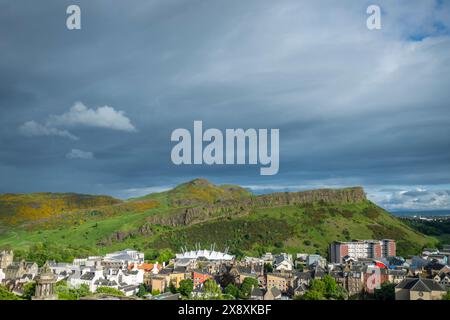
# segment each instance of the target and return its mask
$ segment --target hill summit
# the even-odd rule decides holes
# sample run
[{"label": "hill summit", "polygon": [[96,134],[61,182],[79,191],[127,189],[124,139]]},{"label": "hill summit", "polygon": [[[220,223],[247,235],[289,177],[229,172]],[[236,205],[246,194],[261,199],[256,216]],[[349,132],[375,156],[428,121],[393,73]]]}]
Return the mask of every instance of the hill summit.
[{"label": "hill summit", "polygon": [[6,195],[0,196],[0,217],[5,221],[26,222],[0,225],[0,247],[5,246],[15,249],[28,249],[36,243],[48,243],[62,247],[61,252],[77,255],[82,245],[82,251],[91,255],[131,247],[144,251],[150,257],[165,250],[175,251],[182,247],[199,243],[209,245],[216,242],[223,250],[227,246],[235,254],[259,255],[265,252],[301,252],[326,254],[328,245],[334,241],[350,241],[354,239],[379,239],[388,238],[397,240],[397,247],[400,255],[416,254],[423,246],[436,244],[436,239],[424,235],[410,228],[400,220],[368,200],[362,186],[338,189],[323,189],[295,192],[281,192],[257,195],[237,185],[216,185],[205,179],[195,179],[179,185],[170,190],[124,201],[104,196],[90,196],[70,194],[52,194]]}]

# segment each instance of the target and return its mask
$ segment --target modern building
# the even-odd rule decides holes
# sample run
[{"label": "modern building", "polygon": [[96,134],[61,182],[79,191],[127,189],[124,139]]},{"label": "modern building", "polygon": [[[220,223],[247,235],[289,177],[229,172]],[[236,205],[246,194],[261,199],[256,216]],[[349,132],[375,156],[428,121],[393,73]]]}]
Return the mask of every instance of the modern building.
[{"label": "modern building", "polygon": [[335,242],[330,244],[329,251],[330,261],[333,263],[342,263],[344,259],[350,258],[357,259],[379,259],[396,255],[396,245],[395,240],[387,239],[381,240],[364,240],[348,242]]},{"label": "modern building", "polygon": [[209,261],[230,261],[234,260],[234,256],[227,253],[215,251],[213,250],[195,250],[191,251],[186,251],[182,253],[176,254],[176,260],[181,260],[185,261],[188,259],[197,259]]}]

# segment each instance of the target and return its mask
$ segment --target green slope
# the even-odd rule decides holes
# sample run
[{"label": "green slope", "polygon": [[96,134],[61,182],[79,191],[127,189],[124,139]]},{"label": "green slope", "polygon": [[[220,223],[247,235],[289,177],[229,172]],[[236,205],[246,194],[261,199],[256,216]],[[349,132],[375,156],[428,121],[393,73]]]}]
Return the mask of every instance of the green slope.
[{"label": "green slope", "polygon": [[108,206],[121,203],[121,201],[108,196],[103,196],[87,195],[71,193],[34,193],[32,194],[6,194],[0,195],[0,223],[9,224],[17,224],[51,218],[71,211]]},{"label": "green slope", "polygon": [[[214,243],[221,249],[228,247],[236,254],[260,254],[266,251],[279,252],[302,252],[326,254],[328,243],[338,240],[391,238],[397,240],[398,253],[402,255],[416,254],[423,246],[436,244],[436,240],[411,229],[400,220],[368,201],[360,187],[337,190],[319,190],[300,193],[280,193],[271,195],[255,196],[239,186],[216,186],[205,180],[197,179],[162,193],[154,194],[94,210],[88,209],[39,221],[33,220],[33,224],[11,225],[0,224],[0,248],[6,247],[18,250],[20,256],[35,257],[38,251],[41,259],[48,258],[68,260],[77,255],[96,254],[131,247],[144,251],[148,257],[153,257],[167,249],[177,251],[182,246],[191,246],[198,243],[208,246]],[[44,243],[45,247],[36,247],[36,243]]]},{"label": "green slope", "polygon": [[252,196],[252,193],[239,186],[233,185],[219,185],[217,186],[204,179],[196,179],[179,185],[173,189],[165,192],[151,194],[143,197],[131,199],[131,201],[154,200],[158,201],[163,205],[170,207],[181,207],[194,206],[204,204],[213,204],[219,202],[230,200],[240,200]]}]

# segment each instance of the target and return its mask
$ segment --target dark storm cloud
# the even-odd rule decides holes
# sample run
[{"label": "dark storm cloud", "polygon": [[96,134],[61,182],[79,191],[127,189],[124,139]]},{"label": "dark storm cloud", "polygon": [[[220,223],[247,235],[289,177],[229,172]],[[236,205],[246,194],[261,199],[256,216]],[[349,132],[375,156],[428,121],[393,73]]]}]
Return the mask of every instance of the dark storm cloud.
[{"label": "dark storm cloud", "polygon": [[[364,185],[372,192],[372,197],[387,206],[397,200],[409,207],[406,194],[395,198],[396,192],[416,190],[416,186],[442,186],[443,193],[450,180],[450,112],[448,103],[450,96],[450,4],[440,1],[379,1],[384,13],[381,31],[368,31],[365,25],[367,1],[192,1],[59,1],[44,1],[32,6],[26,1],[0,1],[0,177],[0,192],[67,191],[105,193],[127,197],[169,187],[185,180],[201,176],[219,183],[238,183],[259,190],[286,190],[328,186]],[[280,174],[270,177],[259,177],[259,166],[176,167],[170,162],[170,133],[177,128],[192,128],[194,120],[203,120],[204,127],[227,128],[280,128]],[[118,126],[91,126],[78,122],[47,124],[52,115],[65,115],[78,100],[91,110],[106,106],[124,114],[136,130],[116,130]],[[82,14],[82,31],[68,31],[65,27],[66,7],[75,3],[81,6]],[[20,127],[31,121],[44,126],[40,135],[21,135]],[[65,130],[80,140],[71,139],[63,134],[45,129]],[[444,195],[432,203],[435,207],[444,206]]]}]

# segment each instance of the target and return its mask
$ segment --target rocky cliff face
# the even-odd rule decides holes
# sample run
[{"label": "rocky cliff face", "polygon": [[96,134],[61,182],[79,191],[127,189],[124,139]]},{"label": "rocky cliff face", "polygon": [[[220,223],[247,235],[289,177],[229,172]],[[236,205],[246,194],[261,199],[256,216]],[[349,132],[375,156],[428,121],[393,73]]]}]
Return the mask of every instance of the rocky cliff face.
[{"label": "rocky cliff face", "polygon": [[277,207],[293,205],[305,205],[315,203],[340,205],[338,204],[344,204],[359,203],[367,200],[363,188],[358,187],[343,189],[324,189],[301,192],[283,193],[275,193],[267,195],[254,196],[238,200],[227,200],[211,204],[205,204],[195,207],[175,209],[172,214],[162,216],[156,215],[148,218],[148,223],[174,227],[177,226],[189,225],[202,222],[219,217],[226,217],[246,214],[253,209],[271,207]]}]

